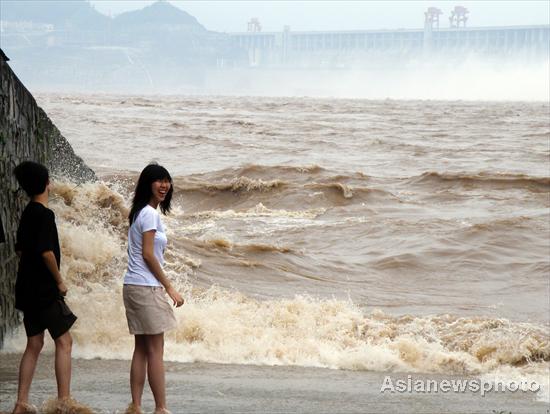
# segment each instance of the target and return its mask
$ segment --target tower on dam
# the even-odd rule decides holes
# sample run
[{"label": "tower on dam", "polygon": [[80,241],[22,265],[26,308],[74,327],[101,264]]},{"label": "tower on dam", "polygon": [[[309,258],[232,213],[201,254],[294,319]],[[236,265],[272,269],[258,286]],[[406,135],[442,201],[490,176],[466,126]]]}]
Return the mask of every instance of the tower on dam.
[{"label": "tower on dam", "polygon": [[439,9],[435,7],[430,7],[425,13],[424,31],[423,38],[423,51],[429,53],[431,48],[433,36],[432,35],[433,31],[439,29],[439,16],[444,13]]},{"label": "tower on dam", "polygon": [[451,14],[449,18],[451,28],[455,28],[466,27],[466,23],[468,19],[468,15],[469,11],[464,7],[460,6],[456,6],[451,12]]}]

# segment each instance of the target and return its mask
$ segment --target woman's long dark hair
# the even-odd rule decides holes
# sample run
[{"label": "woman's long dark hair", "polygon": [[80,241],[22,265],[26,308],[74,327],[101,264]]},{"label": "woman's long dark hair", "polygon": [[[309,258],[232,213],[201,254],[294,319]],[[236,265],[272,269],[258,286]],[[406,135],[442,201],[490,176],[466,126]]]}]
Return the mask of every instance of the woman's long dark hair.
[{"label": "woman's long dark hair", "polygon": [[170,181],[171,186],[164,199],[160,204],[160,208],[163,214],[167,214],[171,208],[171,200],[173,192],[172,178],[167,170],[163,167],[157,164],[149,164],[142,171],[138,180],[132,202],[132,206],[128,217],[130,226],[131,225],[139,213],[150,201],[153,195],[152,190],[152,185],[155,181],[167,179]]}]

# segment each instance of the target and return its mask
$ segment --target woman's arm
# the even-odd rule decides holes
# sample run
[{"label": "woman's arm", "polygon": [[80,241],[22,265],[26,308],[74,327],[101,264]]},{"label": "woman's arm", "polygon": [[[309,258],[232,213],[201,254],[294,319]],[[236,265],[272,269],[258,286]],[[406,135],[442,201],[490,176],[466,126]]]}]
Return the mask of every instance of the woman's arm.
[{"label": "woman's arm", "polygon": [[172,300],[173,300],[176,307],[183,305],[184,301],[182,297],[172,286],[169,280],[165,275],[163,270],[154,254],[154,242],[155,230],[151,230],[143,233],[142,240],[142,256],[149,269],[157,279],[161,283]]}]

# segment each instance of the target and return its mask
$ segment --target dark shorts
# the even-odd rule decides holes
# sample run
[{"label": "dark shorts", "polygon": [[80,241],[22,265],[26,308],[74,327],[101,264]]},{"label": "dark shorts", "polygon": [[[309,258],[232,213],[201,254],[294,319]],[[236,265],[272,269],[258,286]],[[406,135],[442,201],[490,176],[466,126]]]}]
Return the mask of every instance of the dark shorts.
[{"label": "dark shorts", "polygon": [[63,300],[60,299],[43,309],[24,312],[24,317],[23,321],[27,337],[31,337],[39,334],[43,332],[47,329],[54,340],[61,336],[69,330],[76,320],[77,318]]}]

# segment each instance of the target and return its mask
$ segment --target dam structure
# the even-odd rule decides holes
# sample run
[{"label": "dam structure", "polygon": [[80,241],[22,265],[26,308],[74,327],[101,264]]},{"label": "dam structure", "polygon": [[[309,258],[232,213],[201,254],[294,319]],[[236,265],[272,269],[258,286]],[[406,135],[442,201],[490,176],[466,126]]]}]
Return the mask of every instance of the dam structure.
[{"label": "dam structure", "polygon": [[466,27],[467,10],[457,6],[449,18],[451,25],[447,28],[440,28],[439,21],[440,10],[433,8],[428,9],[425,14],[424,28],[417,29],[321,31],[292,31],[288,25],[280,32],[262,32],[259,20],[254,18],[249,21],[247,32],[228,33],[236,47],[247,51],[249,67],[296,67],[345,68],[351,66],[369,66],[375,62],[385,62],[393,60],[427,60],[443,56],[458,60],[463,59],[470,55],[487,58],[513,59],[518,58],[532,60],[548,59],[550,43],[550,25],[509,26],[499,27]]}]

